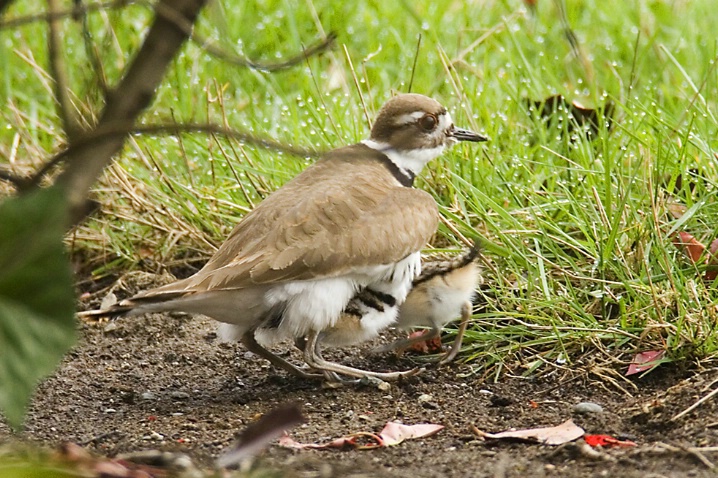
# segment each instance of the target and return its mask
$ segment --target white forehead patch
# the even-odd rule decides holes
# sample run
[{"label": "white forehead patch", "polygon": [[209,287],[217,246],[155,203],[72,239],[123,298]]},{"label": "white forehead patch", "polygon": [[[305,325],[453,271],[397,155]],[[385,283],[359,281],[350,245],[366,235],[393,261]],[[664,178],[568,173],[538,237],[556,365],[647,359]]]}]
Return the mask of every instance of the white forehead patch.
[{"label": "white forehead patch", "polygon": [[449,112],[447,110],[444,114],[439,117],[439,127],[436,129],[439,131],[444,132],[449,129],[452,125],[453,121]]}]

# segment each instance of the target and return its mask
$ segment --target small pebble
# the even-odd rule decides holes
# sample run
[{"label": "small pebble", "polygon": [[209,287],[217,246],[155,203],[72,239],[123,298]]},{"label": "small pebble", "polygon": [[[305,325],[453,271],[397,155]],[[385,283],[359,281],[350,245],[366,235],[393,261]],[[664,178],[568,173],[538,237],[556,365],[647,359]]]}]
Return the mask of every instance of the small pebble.
[{"label": "small pebble", "polygon": [[378,384],[377,387],[380,391],[385,392],[389,391],[391,388],[391,384],[387,382],[383,381],[380,381],[382,382]]},{"label": "small pebble", "polygon": [[603,407],[593,402],[582,402],[575,405],[573,410],[575,413],[584,414],[603,413]]},{"label": "small pebble", "polygon": [[155,394],[149,391],[145,391],[147,392],[143,392],[140,396],[141,400],[147,401],[151,401],[156,399],[156,398]]},{"label": "small pebble", "polygon": [[174,399],[180,400],[184,400],[189,398],[190,397],[189,393],[181,391],[174,391],[170,393],[170,397]]},{"label": "small pebble", "polygon": [[104,413],[109,413],[107,414],[116,413],[116,409],[112,408],[108,408],[104,410]]},{"label": "small pebble", "polygon": [[430,402],[433,400],[433,396],[429,394],[423,394],[418,397],[418,402],[421,403],[425,403]]}]

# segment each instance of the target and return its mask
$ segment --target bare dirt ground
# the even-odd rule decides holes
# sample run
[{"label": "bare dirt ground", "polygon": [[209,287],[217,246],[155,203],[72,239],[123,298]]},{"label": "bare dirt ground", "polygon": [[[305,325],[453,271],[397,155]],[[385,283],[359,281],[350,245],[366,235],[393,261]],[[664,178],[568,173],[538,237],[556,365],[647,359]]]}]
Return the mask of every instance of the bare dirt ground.
[{"label": "bare dirt ground", "polygon": [[[304,442],[321,442],[357,431],[378,432],[387,421],[443,424],[446,428],[433,437],[406,441],[395,447],[365,451],[295,451],[272,445],[255,460],[254,466],[277,471],[277,476],[300,477],[551,477],[713,477],[712,463],[718,459],[715,452],[694,449],[718,443],[718,404],[710,399],[680,420],[670,419],[711,391],[718,369],[679,371],[666,367],[639,379],[614,384],[583,366],[534,378],[500,376],[496,383],[468,374],[469,366],[460,364],[428,371],[383,391],[371,386],[347,386],[336,390],[286,375],[236,344],[219,344],[214,333],[215,325],[209,318],[159,315],[119,319],[108,324],[81,326],[79,343],[67,356],[56,373],[40,387],[22,433],[14,435],[0,422],[0,441],[20,439],[53,447],[67,441],[78,443],[99,455],[111,456],[128,451],[156,449],[186,452],[199,467],[211,468],[213,461],[247,425],[284,402],[299,403],[308,422],[289,432],[294,439]],[[496,433],[507,429],[556,425],[571,417],[589,433],[609,434],[636,442],[637,447],[590,450],[581,441],[555,447],[521,443],[485,441],[472,433],[472,427]],[[344,363],[376,370],[399,370],[414,366],[411,358],[367,357],[361,352],[372,345],[330,354]],[[603,413],[582,415],[573,412],[574,405],[585,400],[602,405]]]}]

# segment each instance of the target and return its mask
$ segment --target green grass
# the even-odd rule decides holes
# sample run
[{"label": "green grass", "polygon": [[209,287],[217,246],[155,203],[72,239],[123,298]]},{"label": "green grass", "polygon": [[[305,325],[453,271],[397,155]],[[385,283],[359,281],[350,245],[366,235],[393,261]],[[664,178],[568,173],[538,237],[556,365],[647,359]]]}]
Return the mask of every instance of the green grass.
[{"label": "green grass", "polygon": [[[701,280],[702,266],[694,266],[672,242],[671,234],[685,230],[707,245],[716,237],[716,158],[718,78],[712,1],[569,2],[567,16],[589,66],[574,58],[554,2],[541,1],[535,16],[519,1],[453,2],[347,2],[274,0],[265,2],[215,2],[204,12],[197,30],[223,47],[266,62],[289,56],[332,30],[339,34],[338,48],[290,70],[271,74],[239,68],[215,60],[192,43],[184,47],[143,122],[210,121],[319,151],[358,141],[369,134],[362,100],[371,117],[393,91],[407,91],[419,33],[423,36],[412,90],[436,97],[451,110],[456,123],[485,132],[492,142],[460,147],[430,165],[418,185],[434,194],[451,226],[441,225],[435,246],[457,246],[465,238],[481,237],[484,242],[488,303],[467,335],[465,356],[479,373],[529,373],[577,361],[626,362],[636,350],[666,348],[669,360],[712,359],[717,351],[715,285]],[[250,147],[219,137],[186,134],[180,138],[134,137],[98,187],[103,212],[68,238],[74,250],[98,276],[141,266],[145,257],[167,264],[208,256],[247,210],[306,166],[309,161]],[[34,24],[0,32],[0,91],[8,106],[0,114],[0,162],[13,154],[18,166],[36,165],[62,146],[62,138],[48,84],[43,24]],[[92,14],[89,22],[110,83],[115,83],[139,44],[153,13],[137,4],[122,10]],[[526,98],[538,100],[558,93],[592,107],[612,101],[616,106],[611,129],[602,128],[592,142],[563,122],[546,124],[526,107]],[[67,19],[64,25],[71,82],[81,111],[97,111],[100,96],[88,65],[79,25]],[[6,16],[20,15],[44,4],[16,1]],[[679,219],[668,210],[682,205],[686,213]]]}]

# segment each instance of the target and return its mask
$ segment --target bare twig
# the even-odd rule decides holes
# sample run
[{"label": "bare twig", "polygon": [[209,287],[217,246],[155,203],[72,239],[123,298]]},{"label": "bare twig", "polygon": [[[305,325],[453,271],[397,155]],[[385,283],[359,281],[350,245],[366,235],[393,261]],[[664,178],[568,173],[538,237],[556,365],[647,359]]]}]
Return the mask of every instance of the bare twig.
[{"label": "bare twig", "polygon": [[[55,98],[57,102],[59,115],[61,119],[66,136],[71,141],[77,137],[82,131],[74,108],[70,99],[70,93],[69,82],[64,60],[62,42],[62,37],[60,29],[60,21],[57,17],[48,21],[49,30],[48,41],[48,52],[50,69],[54,82],[54,86]],[[47,0],[47,2],[50,13],[56,13],[60,11],[59,0]]]},{"label": "bare twig", "polygon": [[700,399],[696,402],[683,411],[677,414],[670,420],[675,421],[679,419],[697,408],[705,402],[709,400],[717,394],[718,394],[718,387],[708,394]]},{"label": "bare twig", "polygon": [[415,55],[412,67],[411,74],[407,92],[411,93],[417,64],[421,45],[422,37],[421,32],[418,36],[417,44],[416,48]]},{"label": "bare twig", "polygon": [[169,7],[161,2],[156,4],[143,0],[117,0],[112,2],[100,3],[93,3],[76,7],[71,10],[59,11],[51,11],[46,13],[24,16],[9,20],[0,23],[0,29],[11,28],[39,21],[51,22],[70,16],[76,17],[95,10],[120,8],[133,4],[138,4],[155,10],[157,15],[172,23],[184,33],[189,39],[203,50],[218,59],[235,65],[270,72],[287,69],[301,63],[307,58],[327,50],[333,47],[337,36],[336,33],[330,33],[322,40],[306,48],[300,53],[283,61],[275,63],[266,63],[258,62],[225,50],[213,44],[207,39],[193,31],[193,23],[189,22],[176,14],[171,6]]},{"label": "bare twig", "polygon": [[[157,10],[165,13],[157,15],[140,50],[115,91],[109,95],[98,124],[93,134],[102,135],[114,130],[117,124],[131,125],[139,115],[151,102],[167,68],[177,52],[187,38],[187,34],[166,18],[170,13],[182,21],[193,24],[206,0],[161,0]],[[82,220],[82,207],[89,189],[115,154],[119,152],[124,144],[126,135],[108,134],[104,141],[96,141],[92,148],[71,146],[65,156],[66,168],[58,177],[57,184],[64,187],[70,210],[72,225]]]},{"label": "bare twig", "polygon": [[367,109],[367,106],[362,93],[359,81],[358,81],[352,60],[348,50],[344,44],[343,46],[344,52],[351,71],[355,86],[362,104],[363,109],[365,116],[369,129],[371,129],[372,125],[372,121]]},{"label": "bare twig", "polygon": [[25,178],[14,174],[8,171],[0,170],[0,181],[4,181],[9,183],[13,185],[16,189],[21,190],[26,187],[29,181],[29,178]]},{"label": "bare twig", "polygon": [[172,124],[142,125],[136,126],[131,123],[106,125],[102,128],[86,134],[67,149],[57,154],[37,171],[29,181],[23,181],[24,187],[37,186],[43,177],[54,167],[72,155],[79,154],[81,150],[93,150],[99,144],[113,138],[121,138],[131,134],[162,135],[175,135],[185,133],[199,133],[218,134],[250,144],[300,157],[318,157],[321,153],[300,148],[292,147],[271,139],[261,137],[212,124]]},{"label": "bare twig", "polygon": [[[48,12],[22,16],[4,21],[0,23],[0,29],[6,29],[13,28],[40,21],[47,22],[98,10],[122,8],[137,2],[130,0],[115,0],[110,2],[92,3],[78,8],[74,8],[70,10],[65,10],[54,12]],[[1,2],[8,0],[0,0]]]},{"label": "bare twig", "polygon": [[330,33],[326,38],[315,43],[306,48],[300,53],[281,62],[275,63],[260,63],[224,50],[210,43],[198,34],[192,31],[191,40],[202,49],[217,59],[239,66],[246,67],[262,71],[271,72],[287,69],[299,64],[308,58],[329,49],[333,47],[337,36],[336,33]]}]

